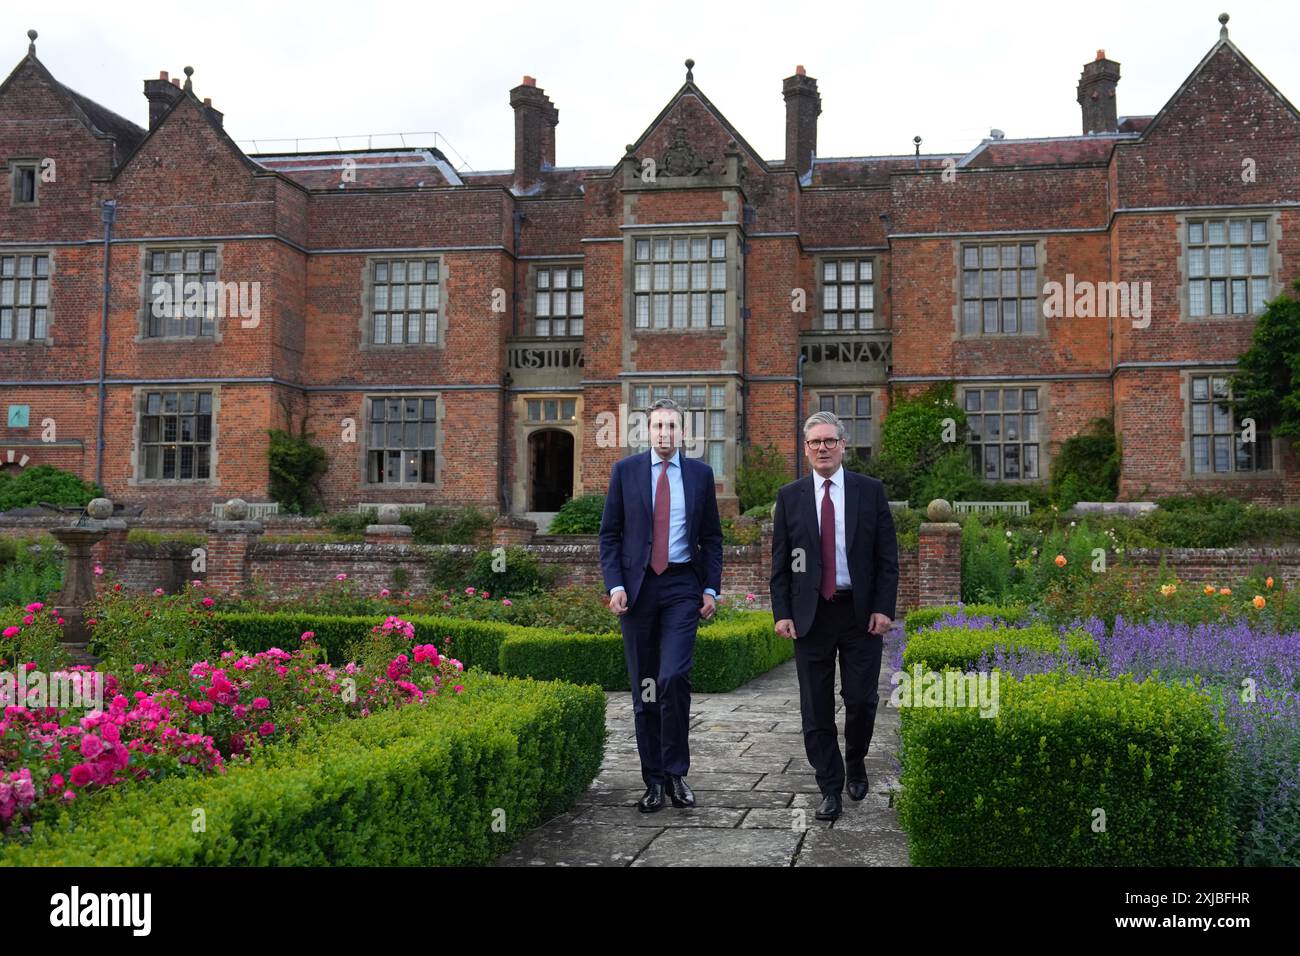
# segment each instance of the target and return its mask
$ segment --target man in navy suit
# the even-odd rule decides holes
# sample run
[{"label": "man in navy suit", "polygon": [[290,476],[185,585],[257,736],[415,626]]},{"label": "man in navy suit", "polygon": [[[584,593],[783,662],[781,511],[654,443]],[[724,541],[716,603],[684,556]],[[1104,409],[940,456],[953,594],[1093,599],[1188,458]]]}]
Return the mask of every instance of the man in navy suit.
[{"label": "man in navy suit", "polygon": [[[869,786],[864,762],[874,727],[884,635],[895,613],[898,565],[895,528],[882,482],[842,468],[846,432],[840,419],[830,412],[817,412],[804,425],[805,449],[813,474],[784,486],[778,493],[773,520],[771,597],[776,633],[794,641],[806,753],[823,796],[814,816],[827,821],[840,816],[847,769],[848,793],[853,800],[863,800]],[[834,680],[838,655],[845,712],[845,753],[841,755],[834,703]]]},{"label": "man in navy suit", "polygon": [[604,583],[610,594],[610,608],[620,619],[634,708],[637,743],[646,791],[636,805],[642,813],[663,809],[666,788],[674,807],[694,807],[696,798],[684,779],[689,767],[688,730],[693,652],[699,618],[712,619],[721,585],[722,537],[713,473],[707,463],[686,457],[680,447],[685,425],[684,410],[670,399],[660,399],[648,409],[651,450],[617,461],[612,471],[600,529],[600,554]]}]

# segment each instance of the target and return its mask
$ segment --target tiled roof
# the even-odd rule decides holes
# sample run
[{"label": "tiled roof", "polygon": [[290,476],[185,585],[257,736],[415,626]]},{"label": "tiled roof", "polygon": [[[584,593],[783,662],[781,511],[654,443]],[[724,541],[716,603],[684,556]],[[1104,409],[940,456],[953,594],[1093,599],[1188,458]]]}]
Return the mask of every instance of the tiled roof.
[{"label": "tiled roof", "polygon": [[1105,134],[1097,135],[1030,140],[985,140],[961,165],[969,168],[1090,163],[1106,162],[1115,143],[1135,138],[1137,134]]},{"label": "tiled roof", "polygon": [[[890,174],[896,171],[909,171],[917,168],[918,157],[914,155],[895,155],[891,156],[881,156],[826,158],[815,157],[813,163],[811,185],[888,185]],[[961,155],[921,155],[919,159],[920,169],[942,168],[944,161],[949,159],[955,162],[961,159]]]}]

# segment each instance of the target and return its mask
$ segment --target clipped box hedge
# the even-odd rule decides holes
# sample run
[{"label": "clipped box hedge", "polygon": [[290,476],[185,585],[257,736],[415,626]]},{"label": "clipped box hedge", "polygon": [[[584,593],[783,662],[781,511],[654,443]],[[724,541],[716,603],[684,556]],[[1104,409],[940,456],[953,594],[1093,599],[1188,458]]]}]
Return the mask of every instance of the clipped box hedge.
[{"label": "clipped box hedge", "polygon": [[[1060,653],[1063,636],[1053,627],[1043,623],[1018,628],[997,626],[980,628],[956,627],[922,631],[908,636],[903,656],[904,667],[909,668],[916,664],[935,670],[953,668],[964,671],[974,668],[983,654],[992,655],[996,648],[1004,648],[1009,652],[1019,651],[1050,654]],[[1097,642],[1085,631],[1076,630],[1065,633],[1064,642],[1066,651],[1086,663],[1097,663],[1102,656]]]},{"label": "clipped box hedge", "polygon": [[1030,608],[1022,605],[974,604],[954,604],[919,608],[908,613],[904,619],[905,634],[911,634],[922,629],[933,627],[942,617],[963,612],[968,616],[989,617],[996,621],[1001,621],[1008,625],[1016,626],[1030,621]]},{"label": "clipped box hedge", "polygon": [[[434,643],[441,649],[447,636],[452,639],[452,654],[468,667],[513,676],[596,684],[606,690],[629,690],[622,638],[619,634],[594,635],[448,617],[409,617],[415,626],[417,643]],[[747,611],[740,620],[707,624],[698,629],[691,680],[694,691],[711,693],[731,691],[793,656],[793,643],[775,635],[771,614]],[[380,622],[381,618],[316,615],[303,613],[217,614],[224,636],[246,651],[258,651],[274,646],[285,648],[296,646],[303,631],[313,631],[332,661],[342,661],[344,649]]]},{"label": "clipped box hedge", "polygon": [[[1001,681],[998,717],[982,719],[974,708],[912,707],[900,711],[903,770],[898,808],[900,824],[907,833],[912,864],[934,866],[1198,866],[1231,864],[1235,839],[1228,808],[1229,741],[1204,694],[1194,688],[1151,680],[1139,683],[1128,677],[1116,680],[1047,674]],[[1096,832],[1097,810],[1104,811],[1104,831]]]},{"label": "clipped box hedge", "polygon": [[[466,692],[422,706],[412,705],[332,725],[271,750],[255,764],[235,767],[223,775],[172,779],[133,786],[95,798],[95,807],[66,820],[36,824],[29,846],[10,845],[0,852],[0,864],[20,866],[220,866],[485,865],[538,824],[569,807],[600,771],[605,737],[605,696],[597,688],[475,674],[465,676]],[[203,810],[205,830],[193,832],[196,809]]]},{"label": "clipped box hedge", "polygon": [[[216,615],[224,636],[241,649],[252,652],[265,650],[273,646],[288,650],[298,647],[302,632],[311,631],[333,663],[346,661],[345,648],[364,637],[385,618],[381,615],[366,616],[326,615],[304,612],[275,612],[271,613],[223,613]],[[499,674],[500,646],[509,634],[519,628],[507,624],[441,616],[413,616],[406,619],[415,625],[416,643],[434,643],[441,651],[448,636],[452,639],[451,654],[467,666]]]},{"label": "clipped box hedge", "polygon": [[[609,691],[630,690],[622,635],[578,635],[542,629],[519,628],[501,646],[501,670],[505,673],[542,679],[562,679],[582,683],[595,683]],[[711,624],[698,630],[691,676],[693,692],[715,693],[733,690],[793,656],[793,643],[776,635],[771,614],[753,614],[752,619]]]}]

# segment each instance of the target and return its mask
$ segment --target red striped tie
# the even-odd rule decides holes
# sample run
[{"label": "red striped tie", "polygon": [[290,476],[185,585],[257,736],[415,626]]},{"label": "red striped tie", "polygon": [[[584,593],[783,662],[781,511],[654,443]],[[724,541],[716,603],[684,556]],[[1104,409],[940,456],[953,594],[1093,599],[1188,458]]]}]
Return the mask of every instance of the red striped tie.
[{"label": "red striped tie", "polygon": [[829,601],[836,591],[836,530],[834,505],[831,495],[832,482],[826,478],[824,485],[824,492],[821,505],[820,516],[822,576],[820,590],[822,597]]},{"label": "red striped tie", "polygon": [[653,521],[653,538],[651,568],[657,574],[663,574],[668,565],[670,513],[670,487],[667,474],[668,462],[661,462],[661,471],[657,482]]}]

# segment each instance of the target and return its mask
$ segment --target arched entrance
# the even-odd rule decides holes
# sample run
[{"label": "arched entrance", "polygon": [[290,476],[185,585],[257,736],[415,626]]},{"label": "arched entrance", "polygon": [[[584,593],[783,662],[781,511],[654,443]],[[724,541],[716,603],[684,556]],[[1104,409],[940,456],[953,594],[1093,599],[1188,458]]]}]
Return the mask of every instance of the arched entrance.
[{"label": "arched entrance", "polygon": [[533,432],[528,439],[530,469],[529,486],[529,512],[555,512],[573,496],[574,437],[570,432],[547,429]]}]

